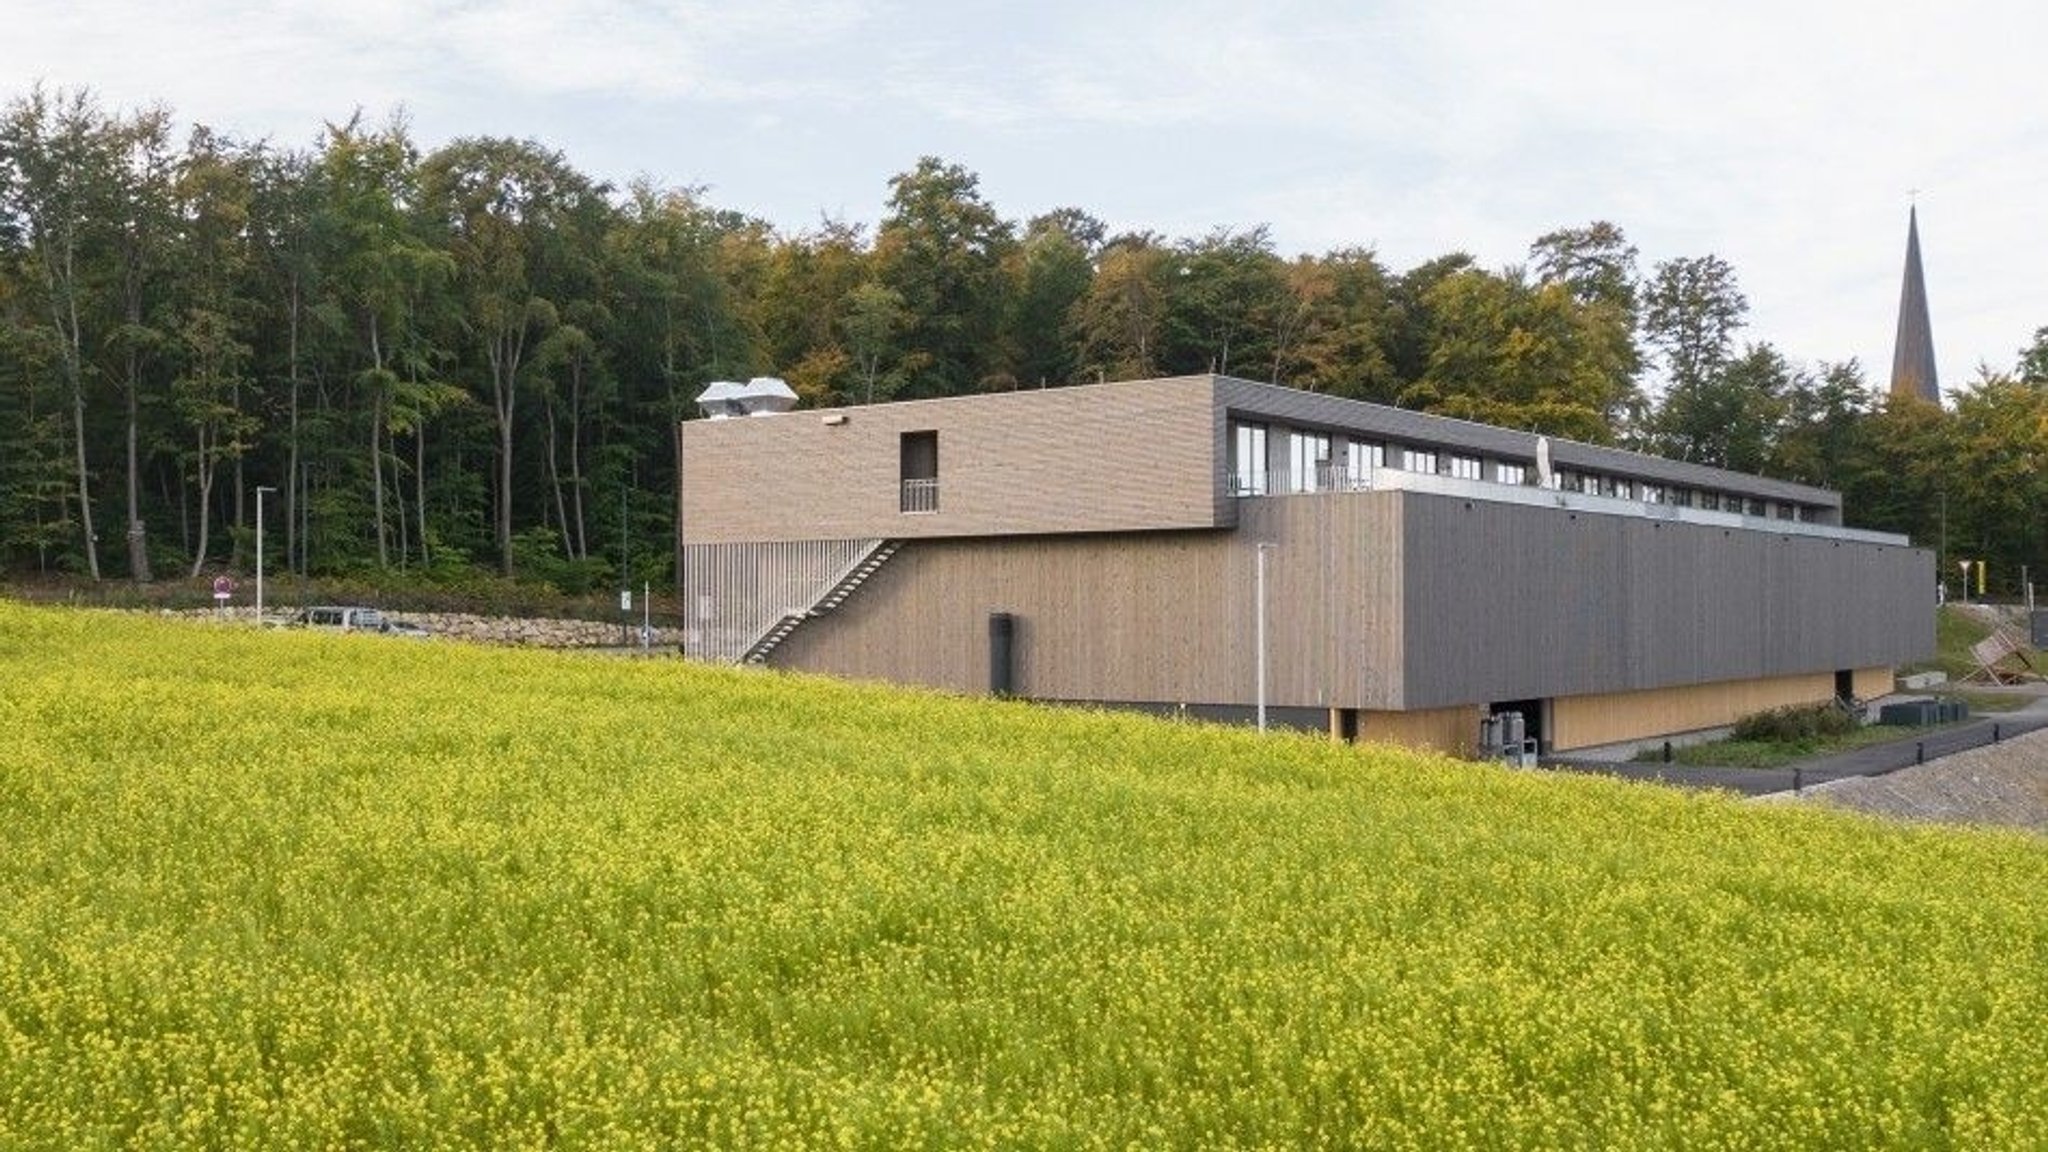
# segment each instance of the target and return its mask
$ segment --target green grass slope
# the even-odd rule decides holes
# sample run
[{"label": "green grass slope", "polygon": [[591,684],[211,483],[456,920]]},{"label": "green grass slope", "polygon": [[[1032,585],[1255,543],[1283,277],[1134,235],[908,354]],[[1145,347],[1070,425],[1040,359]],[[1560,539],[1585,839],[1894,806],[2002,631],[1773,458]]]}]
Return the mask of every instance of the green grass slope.
[{"label": "green grass slope", "polygon": [[2016,835],[1900,828],[1843,816],[1208,728],[647,662],[226,628],[0,605],[0,1148],[1027,1147],[1753,1148],[2038,1147],[2048,1131],[2048,845]]}]

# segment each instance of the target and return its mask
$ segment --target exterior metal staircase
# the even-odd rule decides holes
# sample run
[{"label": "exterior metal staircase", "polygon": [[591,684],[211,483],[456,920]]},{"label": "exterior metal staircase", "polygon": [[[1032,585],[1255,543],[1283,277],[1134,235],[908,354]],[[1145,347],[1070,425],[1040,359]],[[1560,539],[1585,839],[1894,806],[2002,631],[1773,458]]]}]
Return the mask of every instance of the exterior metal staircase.
[{"label": "exterior metal staircase", "polygon": [[777,647],[806,621],[830,612],[842,604],[898,551],[904,542],[899,539],[878,540],[864,552],[821,592],[818,598],[807,607],[790,609],[771,624],[742,654],[740,663],[763,664]]}]

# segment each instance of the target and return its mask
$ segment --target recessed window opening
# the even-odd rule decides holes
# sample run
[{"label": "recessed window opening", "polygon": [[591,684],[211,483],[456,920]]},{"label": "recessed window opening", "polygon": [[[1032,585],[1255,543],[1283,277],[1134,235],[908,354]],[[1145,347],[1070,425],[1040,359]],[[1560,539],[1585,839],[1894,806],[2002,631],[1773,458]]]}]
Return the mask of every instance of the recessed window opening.
[{"label": "recessed window opening", "polygon": [[900,442],[900,511],[904,513],[935,513],[939,507],[938,437],[937,430],[902,432]]}]

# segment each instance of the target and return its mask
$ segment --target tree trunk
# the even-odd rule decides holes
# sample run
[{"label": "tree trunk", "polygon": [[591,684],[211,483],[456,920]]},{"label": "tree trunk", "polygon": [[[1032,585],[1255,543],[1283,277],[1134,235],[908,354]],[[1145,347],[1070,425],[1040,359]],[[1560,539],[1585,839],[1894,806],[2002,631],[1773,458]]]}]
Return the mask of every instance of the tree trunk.
[{"label": "tree trunk", "polygon": [[82,382],[74,368],[73,389],[74,410],[73,415],[78,499],[89,573],[95,583],[101,578],[92,519],[86,449],[85,426],[85,409]]},{"label": "tree trunk", "polygon": [[501,574],[508,578],[515,574],[511,544],[512,427],[508,416],[500,419],[497,487],[498,497],[496,535],[501,557]]},{"label": "tree trunk", "polygon": [[582,382],[582,368],[580,362],[571,366],[571,434],[569,442],[570,462],[570,493],[573,505],[574,523],[575,557],[579,560],[588,560],[588,541],[583,494],[585,483],[580,461],[580,432],[582,424],[581,386]]},{"label": "tree trunk", "polygon": [[420,563],[423,568],[431,563],[428,540],[426,491],[424,481],[425,454],[424,449],[424,421],[415,426],[415,497]]},{"label": "tree trunk", "polygon": [[203,424],[197,432],[197,460],[196,477],[198,485],[198,535],[190,576],[196,578],[201,574],[207,557],[210,525],[210,498],[214,476],[214,462],[210,454],[208,431]]},{"label": "tree trunk", "polygon": [[402,469],[396,454],[395,436],[392,442],[393,452],[392,479],[393,483],[392,506],[397,532],[398,567],[403,570],[407,567],[410,555],[409,517],[402,489]]},{"label": "tree trunk", "polygon": [[127,518],[126,541],[131,579],[139,583],[149,583],[154,579],[147,548],[146,528],[141,516],[138,439],[139,408],[133,356],[131,352],[125,433]]},{"label": "tree trunk", "polygon": [[288,570],[299,571],[297,545],[299,539],[298,524],[298,511],[302,490],[299,457],[299,418],[300,396],[299,361],[300,312],[301,301],[298,275],[295,270],[291,276],[288,294],[288,389],[289,397],[288,456],[285,485],[286,553]]},{"label": "tree trunk", "polygon": [[382,463],[381,465],[382,431],[385,421],[384,406],[387,400],[383,382],[383,360],[377,320],[373,313],[370,319],[370,335],[375,384],[370,399],[370,436],[369,455],[373,484],[374,526],[379,570],[389,567]]},{"label": "tree trunk", "polygon": [[563,483],[559,468],[557,447],[558,431],[556,415],[552,403],[545,406],[547,431],[546,444],[546,465],[557,518],[560,528],[565,557],[572,560],[576,559],[575,547],[567,512],[567,507],[563,491]]},{"label": "tree trunk", "polygon": [[663,367],[664,387],[667,395],[666,416],[673,449],[673,474],[675,478],[676,501],[672,535],[673,545],[674,594],[686,617],[693,610],[684,601],[685,560],[681,498],[684,461],[680,413],[675,384],[674,352],[670,342],[665,340],[663,349],[664,361]]},{"label": "tree trunk", "polygon": [[[230,446],[232,453],[232,516],[235,566],[238,571],[243,567],[241,548],[243,536],[242,531],[247,525],[245,501],[246,481],[243,456],[237,432],[237,442]],[[240,382],[231,384],[231,409],[236,427],[240,425]]]},{"label": "tree trunk", "polygon": [[96,534],[93,526],[86,447],[85,404],[82,358],[82,346],[76,296],[76,283],[71,266],[72,254],[67,250],[62,257],[65,268],[61,281],[65,285],[64,298],[60,301],[58,295],[59,278],[54,268],[48,270],[52,310],[64,342],[65,369],[69,378],[72,396],[77,494],[80,507],[81,528],[90,578],[97,583],[101,578]]},{"label": "tree trunk", "polygon": [[522,305],[518,320],[509,325],[502,325],[492,334],[486,348],[492,380],[494,409],[498,431],[498,496],[496,533],[501,563],[501,574],[509,578],[514,575],[514,561],[511,547],[512,525],[512,489],[514,422],[516,411],[516,384],[526,331],[525,309]]}]

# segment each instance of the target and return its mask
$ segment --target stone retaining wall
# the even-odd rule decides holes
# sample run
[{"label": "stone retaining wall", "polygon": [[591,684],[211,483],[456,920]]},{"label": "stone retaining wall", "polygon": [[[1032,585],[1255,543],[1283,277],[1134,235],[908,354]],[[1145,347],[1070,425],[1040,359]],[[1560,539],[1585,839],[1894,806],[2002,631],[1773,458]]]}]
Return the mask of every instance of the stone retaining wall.
[{"label": "stone retaining wall", "polygon": [[[385,619],[410,621],[424,626],[436,638],[511,646],[562,649],[643,647],[638,620],[622,632],[619,622],[497,617],[450,613],[384,612]],[[683,639],[682,629],[655,627],[644,645],[652,652],[675,655]],[[244,606],[221,611],[203,610],[163,613],[167,615],[234,619],[254,623],[254,609]],[[273,626],[288,626],[289,613],[265,612],[265,622]]]}]

